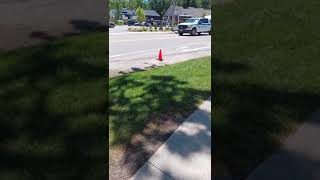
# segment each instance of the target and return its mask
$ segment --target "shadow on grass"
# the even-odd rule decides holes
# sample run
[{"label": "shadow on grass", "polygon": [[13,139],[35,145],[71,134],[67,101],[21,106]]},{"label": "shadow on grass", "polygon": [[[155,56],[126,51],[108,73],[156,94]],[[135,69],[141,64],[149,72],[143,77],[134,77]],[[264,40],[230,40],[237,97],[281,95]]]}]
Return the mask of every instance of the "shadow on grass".
[{"label": "shadow on grass", "polygon": [[[288,90],[281,90],[266,86],[241,82],[229,82],[222,79],[228,74],[241,71],[245,67],[242,65],[231,65],[232,69],[226,68],[215,68],[216,72],[214,77],[216,98],[213,104],[213,115],[215,119],[213,125],[215,133],[214,139],[216,155],[216,165],[224,168],[216,172],[216,179],[223,179],[228,177],[232,179],[243,179],[260,163],[277,150],[286,136],[294,130],[296,126],[306,120],[320,105],[320,96],[316,94],[301,91],[291,92]],[[214,68],[218,62],[217,67],[231,66],[229,64],[223,65],[222,60],[214,61]],[[224,170],[230,175],[222,175]],[[248,72],[251,68],[245,68]]]},{"label": "shadow on grass", "polygon": [[31,38],[44,40],[49,42],[54,41],[60,38],[65,37],[74,36],[79,35],[84,33],[99,32],[107,32],[107,27],[106,25],[96,21],[81,19],[74,19],[69,21],[70,22],[68,23],[72,25],[73,29],[66,32],[61,32],[62,35],[57,34],[57,32],[43,31],[45,30],[36,31],[32,31],[29,36]]},{"label": "shadow on grass", "polygon": [[[1,60],[0,82],[1,86],[0,95],[1,102],[0,123],[0,150],[1,156],[0,179],[8,179],[12,180],[21,179],[104,179],[106,175],[106,149],[107,144],[105,120],[106,116],[105,81],[104,77],[106,72],[104,54],[100,57],[93,53],[90,47],[84,42],[77,44],[70,42],[59,42],[40,47],[12,51],[0,56]],[[76,45],[76,49],[69,48]]]},{"label": "shadow on grass", "polygon": [[[113,132],[113,141],[110,143],[111,147],[120,145],[123,146],[124,152],[122,158],[110,166],[110,174],[109,178],[113,179],[117,179],[117,174],[114,174],[113,168],[122,167],[120,174],[125,172],[128,176],[132,176],[146,161],[159,147],[192,112],[197,109],[197,103],[209,97],[212,92],[188,88],[186,81],[179,80],[175,77],[170,75],[155,75],[145,76],[144,79],[126,75],[123,75],[110,83],[109,96],[110,111],[109,120],[109,130]],[[179,155],[186,158],[189,155],[198,151],[202,148],[198,149],[191,149]],[[180,153],[173,148],[168,148],[173,153]],[[187,136],[187,134],[179,134],[182,136]],[[130,93],[128,89],[134,90]],[[208,129],[203,130],[208,132]]]},{"label": "shadow on grass", "polygon": [[[199,179],[200,175],[204,179],[210,178],[210,172],[211,158],[211,112],[202,109],[197,111],[197,115],[195,115],[189,119],[174,132],[174,133],[158,151],[156,155],[155,154],[149,162],[151,163],[146,163],[144,167],[135,174],[135,179],[143,179],[147,177],[154,177],[157,170],[153,167],[154,165],[166,173],[162,173],[157,176],[157,179]],[[174,163],[181,162],[181,158],[185,162],[184,166],[189,169],[193,166],[193,171],[184,171],[182,174],[179,168],[182,168],[181,165],[172,166]],[[196,161],[199,156],[205,157],[205,160],[202,160],[202,164],[198,167],[194,167],[195,164],[191,164]],[[146,147],[146,143],[141,143],[140,146]],[[200,120],[199,118],[203,118]]]}]

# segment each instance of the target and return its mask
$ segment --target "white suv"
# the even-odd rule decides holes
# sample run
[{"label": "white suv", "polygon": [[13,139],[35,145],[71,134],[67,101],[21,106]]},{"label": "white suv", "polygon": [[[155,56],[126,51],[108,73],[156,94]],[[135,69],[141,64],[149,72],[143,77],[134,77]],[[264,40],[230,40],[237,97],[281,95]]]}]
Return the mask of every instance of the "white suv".
[{"label": "white suv", "polygon": [[181,36],[185,33],[189,33],[193,36],[197,34],[200,35],[200,34],[206,32],[204,33],[209,33],[211,36],[211,23],[209,19],[207,18],[191,18],[189,19],[183,23],[180,23],[178,26],[178,32]]}]

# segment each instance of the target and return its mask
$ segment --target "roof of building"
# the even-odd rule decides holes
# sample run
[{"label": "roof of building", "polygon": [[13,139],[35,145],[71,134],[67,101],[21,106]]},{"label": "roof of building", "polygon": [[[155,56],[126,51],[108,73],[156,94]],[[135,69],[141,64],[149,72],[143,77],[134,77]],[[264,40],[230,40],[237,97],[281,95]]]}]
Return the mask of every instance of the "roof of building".
[{"label": "roof of building", "polygon": [[[210,9],[196,8],[192,7],[184,8],[181,6],[175,6],[175,14],[178,15],[182,15],[186,16],[187,15],[195,17],[202,17],[204,15],[211,15],[211,11]],[[171,5],[165,13],[165,16],[171,16],[171,15],[173,12],[173,6]]]},{"label": "roof of building", "polygon": [[144,10],[145,15],[148,16],[159,16],[157,17],[161,16],[154,10]]},{"label": "roof of building", "polygon": [[[122,10],[122,14],[124,15],[128,15],[132,16],[136,15],[135,10],[127,9],[128,8],[123,8]],[[144,9],[145,16],[155,16],[160,17],[160,15],[154,10],[146,9],[145,11]],[[110,12],[110,16],[115,16],[116,12],[116,10],[115,9],[111,9]]]}]

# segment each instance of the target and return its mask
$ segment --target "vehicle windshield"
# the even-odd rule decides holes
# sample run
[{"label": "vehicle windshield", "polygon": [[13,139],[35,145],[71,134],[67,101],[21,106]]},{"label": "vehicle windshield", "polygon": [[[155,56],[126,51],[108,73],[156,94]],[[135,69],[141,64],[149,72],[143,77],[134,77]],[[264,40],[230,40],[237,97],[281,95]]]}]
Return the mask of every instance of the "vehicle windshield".
[{"label": "vehicle windshield", "polygon": [[194,23],[198,21],[198,19],[188,19],[188,20],[184,22],[186,23]]}]

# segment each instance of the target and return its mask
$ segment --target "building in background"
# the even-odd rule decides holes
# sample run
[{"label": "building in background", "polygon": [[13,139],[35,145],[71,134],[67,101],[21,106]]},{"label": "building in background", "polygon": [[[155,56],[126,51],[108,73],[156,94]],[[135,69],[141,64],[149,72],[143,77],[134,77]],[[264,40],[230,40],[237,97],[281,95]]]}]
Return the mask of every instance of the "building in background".
[{"label": "building in background", "polygon": [[[123,8],[122,11],[122,16],[121,20],[136,20],[137,18],[135,10],[127,9],[128,8]],[[161,17],[155,10],[151,10],[148,9],[144,10],[146,20],[160,20],[161,18]],[[116,10],[114,9],[113,8],[110,12],[110,18],[113,19],[114,19],[116,14]]]},{"label": "building in background", "polygon": [[174,23],[177,24],[178,24],[185,21],[186,20],[193,17],[202,17],[209,16],[209,14],[211,19],[211,9],[196,8],[192,7],[184,8],[181,6],[175,6],[171,5],[167,10],[164,15],[163,19],[165,24],[171,24],[173,13],[174,15]]}]

